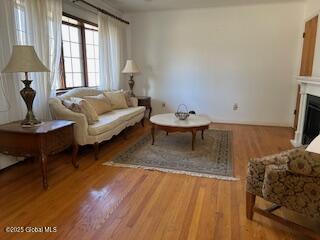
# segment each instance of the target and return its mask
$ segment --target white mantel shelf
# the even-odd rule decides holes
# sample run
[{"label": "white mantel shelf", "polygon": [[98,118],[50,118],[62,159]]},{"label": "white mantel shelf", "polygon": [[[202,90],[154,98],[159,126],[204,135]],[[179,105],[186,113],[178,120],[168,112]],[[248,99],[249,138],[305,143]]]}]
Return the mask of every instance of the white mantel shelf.
[{"label": "white mantel shelf", "polygon": [[307,96],[310,95],[320,97],[320,77],[308,76],[297,76],[296,78],[300,86],[300,109],[298,118],[298,122],[297,129],[295,133],[295,138],[291,140],[291,143],[296,147],[301,146],[302,144],[302,140],[304,125],[305,116],[306,112],[306,108]]},{"label": "white mantel shelf", "polygon": [[320,77],[304,76],[297,76],[296,79],[297,79],[299,83],[312,84],[320,85]]}]

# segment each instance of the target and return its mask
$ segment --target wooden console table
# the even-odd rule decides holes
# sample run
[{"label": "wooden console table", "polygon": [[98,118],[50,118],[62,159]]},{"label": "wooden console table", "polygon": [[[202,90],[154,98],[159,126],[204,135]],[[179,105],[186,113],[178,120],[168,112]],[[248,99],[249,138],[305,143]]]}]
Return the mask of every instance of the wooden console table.
[{"label": "wooden console table", "polygon": [[55,120],[42,123],[40,126],[29,128],[22,128],[19,122],[13,122],[2,125],[0,125],[0,153],[14,156],[35,157],[40,160],[42,173],[43,185],[44,190],[48,188],[47,173],[47,163],[48,155],[55,154],[64,150],[71,146],[73,147],[72,162],[76,169],[79,165],[76,159],[76,157],[78,150],[78,146],[74,139],[73,127],[74,123],[73,121]]}]

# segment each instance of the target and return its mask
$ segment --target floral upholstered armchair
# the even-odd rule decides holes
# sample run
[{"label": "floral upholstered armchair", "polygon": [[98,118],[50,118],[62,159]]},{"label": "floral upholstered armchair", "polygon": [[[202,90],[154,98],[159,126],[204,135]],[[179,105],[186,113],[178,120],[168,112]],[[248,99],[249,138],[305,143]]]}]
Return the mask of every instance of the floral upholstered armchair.
[{"label": "floral upholstered armchair", "polygon": [[[251,159],[248,165],[247,188],[247,218],[252,220],[254,211],[256,212],[290,226],[295,228],[296,230],[300,230],[304,233],[313,237],[319,236],[310,230],[294,223],[288,221],[271,213],[282,206],[299,213],[314,218],[320,218],[320,155],[308,152],[303,148],[297,148],[277,154],[257,159]],[[273,207],[263,210],[255,206],[255,201],[256,195],[275,204]]]}]

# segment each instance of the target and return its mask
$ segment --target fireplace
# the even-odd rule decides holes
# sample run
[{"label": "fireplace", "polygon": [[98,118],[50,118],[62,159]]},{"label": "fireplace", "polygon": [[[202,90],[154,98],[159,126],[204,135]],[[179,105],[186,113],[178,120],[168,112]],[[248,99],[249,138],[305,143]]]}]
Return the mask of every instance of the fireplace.
[{"label": "fireplace", "polygon": [[305,115],[304,127],[303,129],[302,144],[309,144],[315,137],[319,135],[320,129],[320,97],[308,94],[307,97]]}]

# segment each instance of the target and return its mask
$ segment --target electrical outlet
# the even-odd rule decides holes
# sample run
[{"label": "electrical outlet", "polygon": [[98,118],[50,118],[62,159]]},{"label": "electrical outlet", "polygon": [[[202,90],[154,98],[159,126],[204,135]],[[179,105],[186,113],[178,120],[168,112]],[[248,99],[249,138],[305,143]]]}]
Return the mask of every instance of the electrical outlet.
[{"label": "electrical outlet", "polygon": [[165,108],[166,106],[167,105],[163,102],[162,104],[162,108]]},{"label": "electrical outlet", "polygon": [[236,102],[233,106],[233,110],[235,111],[239,109],[237,108],[239,108],[237,103]]}]

